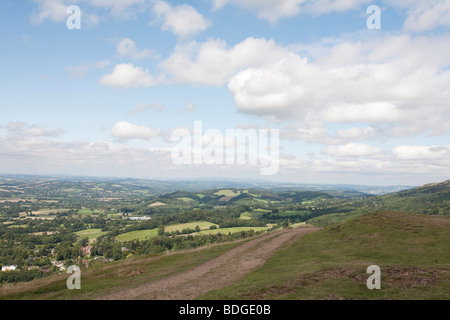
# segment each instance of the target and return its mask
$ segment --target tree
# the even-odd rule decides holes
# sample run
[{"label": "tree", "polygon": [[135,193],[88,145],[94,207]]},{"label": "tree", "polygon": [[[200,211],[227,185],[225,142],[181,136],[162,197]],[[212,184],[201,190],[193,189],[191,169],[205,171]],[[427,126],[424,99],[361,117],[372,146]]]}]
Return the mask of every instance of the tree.
[{"label": "tree", "polygon": [[158,236],[163,236],[165,232],[165,230],[164,225],[163,227],[162,225],[158,227]]}]

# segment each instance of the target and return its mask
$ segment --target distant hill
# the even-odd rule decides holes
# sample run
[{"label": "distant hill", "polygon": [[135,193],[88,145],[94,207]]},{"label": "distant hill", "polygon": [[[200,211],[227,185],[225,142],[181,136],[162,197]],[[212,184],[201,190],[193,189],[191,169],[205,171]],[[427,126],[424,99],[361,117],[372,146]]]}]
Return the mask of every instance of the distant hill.
[{"label": "distant hill", "polygon": [[383,210],[398,211],[418,214],[435,215],[450,215],[450,180],[442,182],[430,184],[385,195],[369,197],[364,199],[353,201],[353,209],[340,213],[334,213],[312,218],[307,222],[314,225],[323,227],[337,223],[356,217],[376,212]]},{"label": "distant hill", "polygon": [[444,181],[446,182],[429,184],[409,190],[402,191],[392,194],[380,196],[377,200],[378,206],[385,210],[396,210],[416,213],[436,215],[446,215],[450,214],[450,180]]}]

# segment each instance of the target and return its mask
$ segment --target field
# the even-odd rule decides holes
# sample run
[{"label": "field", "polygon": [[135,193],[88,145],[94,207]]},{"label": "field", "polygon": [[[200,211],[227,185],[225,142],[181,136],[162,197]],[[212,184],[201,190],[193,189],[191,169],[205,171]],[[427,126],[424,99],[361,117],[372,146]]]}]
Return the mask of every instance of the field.
[{"label": "field", "polygon": [[220,196],[231,197],[229,198],[235,197],[241,194],[241,191],[235,192],[231,190],[221,190],[217,192],[214,194]]},{"label": "field", "polygon": [[[450,252],[447,247],[450,240],[450,217],[430,216],[393,212],[378,212],[318,230],[306,227],[272,231],[251,239],[174,253],[132,258],[121,262],[95,265],[83,271],[82,290],[66,290],[67,275],[56,275],[27,283],[2,285],[0,292],[0,299],[93,299],[107,296],[116,299],[135,297],[140,298],[177,297],[189,293],[189,298],[212,300],[264,300],[281,299],[286,300],[359,299],[390,299],[394,300],[439,299],[450,300]],[[366,271],[369,265],[378,265],[381,269],[381,290],[368,290],[365,284],[369,276]],[[226,279],[235,279],[237,271],[245,269],[238,281],[234,280],[229,284]],[[196,283],[195,287],[190,288],[189,283]]]},{"label": "field", "polygon": [[225,228],[209,230],[205,230],[198,233],[201,234],[214,234],[223,233],[221,234],[235,233],[252,230],[256,232],[263,231],[270,229],[269,227],[235,227],[233,228]]},{"label": "field", "polygon": [[[28,218],[35,219],[47,219],[49,220],[54,219],[56,213],[61,211],[62,210],[48,209],[43,209],[36,211],[32,211],[33,216],[32,216]],[[18,217],[23,218],[27,216],[26,213],[22,212],[24,213],[20,213]]]},{"label": "field", "polygon": [[88,230],[84,230],[76,232],[77,235],[81,237],[88,237],[90,242],[94,240],[100,236],[106,234],[106,232],[102,232],[101,229],[86,229]]},{"label": "field", "polygon": [[179,231],[180,232],[185,229],[190,229],[194,230],[198,225],[201,231],[202,230],[206,230],[210,228],[211,226],[215,226],[218,227],[217,225],[209,222],[203,221],[198,221],[200,222],[195,222],[189,223],[170,225],[165,227],[165,231],[170,233],[173,232]]},{"label": "field", "polygon": [[156,237],[158,234],[158,229],[152,229],[150,230],[142,230],[134,231],[118,235],[115,238],[120,241],[142,240],[144,240],[149,238]]},{"label": "field", "polygon": [[78,209],[78,214],[84,215],[93,214],[100,214],[105,212],[101,210],[82,209],[80,209],[79,211]]},{"label": "field", "polygon": [[259,218],[262,214],[270,212],[269,210],[260,209],[256,209],[252,211],[247,211],[241,214],[240,219],[244,220],[248,220],[255,219]]}]

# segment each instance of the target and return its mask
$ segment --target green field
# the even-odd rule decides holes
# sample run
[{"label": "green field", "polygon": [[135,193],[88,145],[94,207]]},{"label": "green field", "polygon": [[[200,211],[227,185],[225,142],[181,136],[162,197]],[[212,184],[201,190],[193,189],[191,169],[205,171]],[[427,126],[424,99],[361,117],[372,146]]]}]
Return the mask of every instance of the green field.
[{"label": "green field", "polygon": [[105,212],[100,210],[83,209],[79,209],[77,213],[82,215],[95,214],[100,214]]},{"label": "green field", "polygon": [[[115,238],[120,241],[143,240],[154,237],[158,237],[158,228],[148,230],[142,230],[134,231],[118,235]],[[199,226],[200,230],[209,230],[210,226],[216,225],[212,223],[203,221],[188,223],[165,226],[165,231],[170,233],[180,231],[187,229],[195,230],[196,226]]]},{"label": "green field", "polygon": [[142,230],[134,231],[122,234],[119,235],[115,237],[118,241],[123,241],[140,240],[144,240],[149,238],[156,237],[158,234],[158,229],[153,229],[149,230]]},{"label": "green field", "polygon": [[180,232],[185,229],[190,229],[194,230],[198,225],[200,229],[201,230],[205,230],[210,229],[211,226],[217,226],[218,228],[218,225],[209,222],[203,221],[198,221],[200,222],[196,222],[179,224],[165,226],[165,231],[170,233],[173,232],[179,231]]},{"label": "green field", "polygon": [[180,200],[184,202],[189,203],[195,202],[195,200],[191,198],[185,197],[180,197],[182,198],[177,198],[177,200]]},{"label": "green field", "polygon": [[106,234],[106,232],[102,232],[101,229],[88,229],[84,230],[76,232],[77,235],[83,238],[84,237],[88,237],[90,242],[94,240],[100,236]]},{"label": "green field", "polygon": [[237,193],[232,190],[221,190],[213,194],[220,196],[231,197],[235,197],[241,194],[241,193],[239,190]]},{"label": "green field", "polygon": [[201,234],[215,234],[222,233],[220,234],[236,233],[244,231],[248,231],[252,230],[256,232],[263,231],[270,229],[269,227],[236,227],[232,228],[225,228],[209,230],[204,230],[198,233]]},{"label": "green field", "polygon": [[246,220],[258,219],[262,214],[270,212],[270,210],[258,209],[256,209],[252,211],[247,211],[241,214],[241,215],[239,218],[239,219]]}]

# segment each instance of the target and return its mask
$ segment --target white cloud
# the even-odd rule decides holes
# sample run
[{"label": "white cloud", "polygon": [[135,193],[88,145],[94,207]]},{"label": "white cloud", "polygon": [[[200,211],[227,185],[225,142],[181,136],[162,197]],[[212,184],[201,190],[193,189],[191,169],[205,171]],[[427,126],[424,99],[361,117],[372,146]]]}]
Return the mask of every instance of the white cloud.
[{"label": "white cloud", "polygon": [[48,130],[35,125],[30,125],[24,122],[8,122],[5,127],[8,131],[8,132],[18,136],[27,137],[56,137],[61,135],[65,131],[61,129]]},{"label": "white cloud", "polygon": [[275,117],[284,121],[294,119],[310,126],[320,126],[327,122],[385,124],[389,127],[384,131],[397,135],[421,132],[432,130],[436,134],[446,133],[442,128],[448,128],[447,114],[450,107],[450,73],[448,56],[450,56],[450,39],[448,35],[424,37],[398,36],[388,35],[382,38],[359,40],[355,42],[346,41],[345,46],[351,54],[352,59],[340,59],[335,52],[341,52],[342,42],[336,41],[337,45],[312,44],[310,53],[317,52],[309,60],[295,53],[283,57],[273,63],[246,69],[235,74],[229,82],[228,87],[239,111],[250,114]]},{"label": "white cloud", "polygon": [[364,157],[373,157],[382,154],[382,150],[379,148],[370,146],[370,145],[358,143],[349,143],[349,144],[338,146],[327,146],[322,150],[322,154],[340,158],[345,158],[349,157],[353,158]]},{"label": "white cloud", "polygon": [[117,51],[120,57],[122,58],[129,57],[133,60],[136,60],[148,58],[152,58],[156,59],[160,57],[158,53],[154,50],[150,49],[142,49],[138,48],[136,44],[133,40],[126,38],[120,41],[117,45]]},{"label": "white cloud", "polygon": [[164,106],[160,104],[157,103],[157,104],[148,105],[144,103],[140,103],[137,107],[127,112],[128,115],[136,115],[141,113],[148,109],[159,110],[157,111],[162,111],[164,110]]},{"label": "white cloud", "polygon": [[209,40],[203,43],[191,42],[187,44],[177,45],[174,52],[170,57],[160,64],[160,67],[172,76],[177,82],[219,86],[224,84],[237,72],[246,68],[262,66],[275,61],[288,54],[288,50],[278,45],[272,40],[249,38],[231,48],[225,41],[219,40]]},{"label": "white cloud", "polygon": [[[302,13],[306,14],[315,15],[325,14],[333,12],[345,12],[353,10],[360,10],[365,13],[366,7],[375,3],[371,0],[211,0],[213,4],[213,10],[218,10],[229,4],[254,12],[260,18],[275,24],[280,19],[293,17]],[[415,0],[384,0],[383,4],[394,7],[403,11],[406,13],[406,20],[404,24],[404,29],[408,31],[415,31],[420,32],[432,30],[438,26],[450,26],[450,2],[447,0],[435,0],[431,1]]]},{"label": "white cloud", "polygon": [[375,102],[364,104],[365,103],[357,104],[346,104],[334,105],[323,111],[322,116],[324,121],[329,122],[338,122],[347,123],[364,122],[368,123],[385,122],[398,122],[402,120],[402,113],[397,106],[392,103],[384,101],[385,102]]},{"label": "white cloud", "polygon": [[[409,7],[408,16],[404,24],[404,30],[409,31],[422,32],[432,30],[437,27],[442,26],[450,26],[450,2],[446,0],[420,1],[419,0],[415,1],[411,1],[415,4]],[[405,4],[398,3],[397,5],[401,5],[405,6]]]},{"label": "white cloud", "polygon": [[393,149],[393,154],[396,159],[403,160],[409,160],[413,161],[420,160],[450,160],[450,145],[448,146],[398,146]]},{"label": "white cloud", "polygon": [[211,24],[211,22],[205,18],[194,8],[188,5],[181,5],[174,7],[167,2],[163,1],[156,1],[153,7],[153,11],[157,16],[163,20],[162,30],[171,32],[178,36],[183,37],[190,36],[200,31],[206,30]]},{"label": "white cloud", "polygon": [[49,20],[54,22],[58,22],[65,21],[68,17],[67,13],[67,9],[69,5],[66,0],[32,0],[37,4],[37,8],[33,14],[31,18],[31,22],[37,24],[44,22],[45,20]]},{"label": "white cloud", "polygon": [[286,0],[212,0],[213,4],[213,10],[218,10],[222,8],[227,4],[231,4],[253,12],[260,18],[268,21],[271,23],[275,23],[279,20],[285,18],[290,18],[296,16],[302,12],[317,15],[332,12],[342,12],[350,10],[358,10],[363,5],[373,3],[369,0]]},{"label": "white cloud", "polygon": [[87,3],[84,5],[107,10],[109,10],[110,14],[116,17],[123,19],[131,19],[135,18],[137,13],[141,13],[146,11],[149,6],[147,0],[82,0]]},{"label": "white cloud", "polygon": [[138,139],[147,140],[152,139],[159,136],[160,132],[160,129],[154,130],[147,127],[135,125],[128,122],[118,122],[113,126],[111,133],[113,137],[121,141],[124,141],[132,139]]},{"label": "white cloud", "polygon": [[141,67],[136,67],[131,63],[129,64],[120,64],[115,67],[113,73],[108,75],[103,76],[100,80],[100,83],[105,86],[116,88],[126,88],[149,87],[158,84],[158,80],[151,76],[148,70],[145,70]]},{"label": "white cloud", "polygon": [[221,8],[228,3],[232,3],[233,4],[252,11],[256,12],[259,18],[267,20],[272,23],[276,23],[280,18],[285,18],[292,17],[296,15],[300,12],[300,5],[307,0],[227,0],[213,0],[213,9],[217,10]]}]

